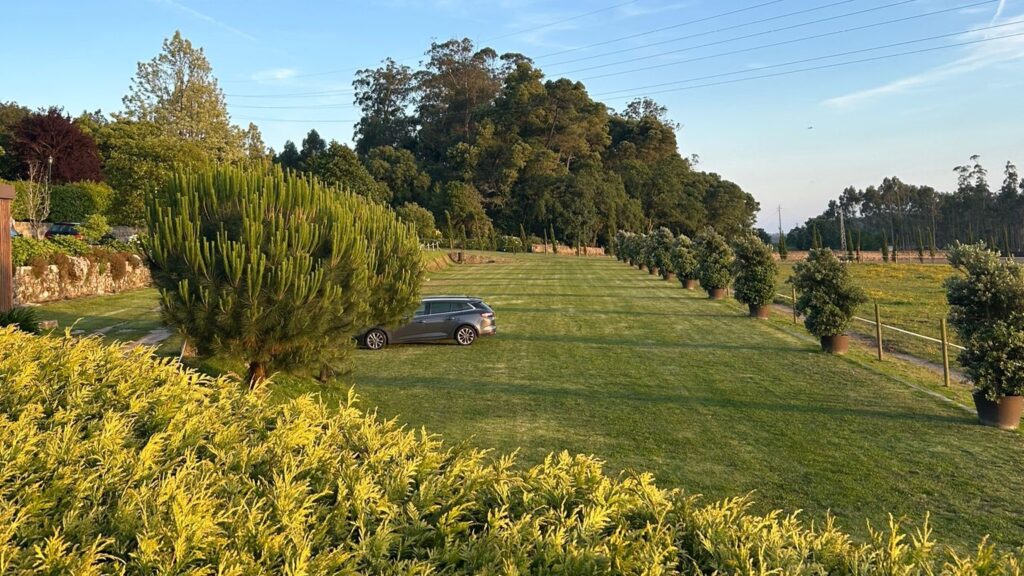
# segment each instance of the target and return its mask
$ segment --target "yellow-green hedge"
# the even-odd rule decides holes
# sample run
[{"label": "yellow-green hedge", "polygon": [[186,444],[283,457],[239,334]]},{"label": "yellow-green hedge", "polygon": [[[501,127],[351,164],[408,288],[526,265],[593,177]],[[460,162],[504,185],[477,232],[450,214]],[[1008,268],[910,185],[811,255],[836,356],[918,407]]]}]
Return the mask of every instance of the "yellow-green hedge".
[{"label": "yellow-green hedge", "polygon": [[447,447],[437,437],[406,431],[347,406],[331,410],[312,396],[274,405],[261,390],[247,392],[234,381],[206,377],[136,351],[127,353],[94,340],[35,337],[0,329],[0,574],[597,574],[743,573],[846,574],[1019,573],[1021,556],[1001,556],[985,546],[974,556],[960,559],[920,535],[904,538],[894,526],[868,544],[856,544],[829,524],[810,526],[791,516],[749,514],[745,498],[707,504],[695,497],[657,489],[648,475],[605,476],[597,460],[560,454],[527,471],[514,470],[512,458]]}]

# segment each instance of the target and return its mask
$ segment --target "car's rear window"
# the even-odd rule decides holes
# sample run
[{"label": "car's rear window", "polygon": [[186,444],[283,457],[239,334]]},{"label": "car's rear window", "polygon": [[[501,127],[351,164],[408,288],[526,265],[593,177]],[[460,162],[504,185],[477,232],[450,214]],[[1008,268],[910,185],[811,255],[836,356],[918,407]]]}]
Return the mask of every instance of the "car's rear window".
[{"label": "car's rear window", "polygon": [[482,301],[475,301],[471,303],[473,307],[479,310],[483,310],[489,312],[494,312],[491,308]]}]

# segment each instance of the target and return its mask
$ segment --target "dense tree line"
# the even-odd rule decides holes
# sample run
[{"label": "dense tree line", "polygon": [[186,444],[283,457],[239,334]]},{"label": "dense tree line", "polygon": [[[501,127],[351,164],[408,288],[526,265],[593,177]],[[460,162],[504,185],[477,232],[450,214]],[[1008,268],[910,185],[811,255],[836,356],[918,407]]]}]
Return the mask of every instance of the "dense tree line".
[{"label": "dense tree line", "polygon": [[734,183],[695,169],[693,162],[679,155],[675,134],[677,126],[667,119],[665,108],[648,99],[632,102],[619,113],[592,99],[583,84],[566,79],[549,79],[522,54],[500,54],[464,39],[431,44],[420,70],[387,59],[379,68],[359,70],[354,81],[355,102],[363,111],[354,133],[354,150],[336,142],[326,143],[316,131],[310,131],[299,147],[288,141],[274,159],[285,167],[313,173],[330,183],[342,183],[356,192],[396,206],[411,203],[430,209],[441,228],[469,238],[487,237],[495,230],[516,236],[521,230],[538,238],[553,229],[559,240],[573,244],[607,244],[616,230],[646,231],[663,226],[677,233],[692,234],[710,224],[730,236],[752,227],[758,203]]},{"label": "dense tree line", "polygon": [[860,190],[850,186],[831,202],[823,213],[788,232],[785,242],[789,248],[808,249],[814,244],[816,234],[823,246],[837,248],[841,246],[840,220],[844,220],[848,245],[866,250],[880,250],[883,244],[907,251],[929,250],[946,246],[957,240],[970,243],[982,241],[1001,251],[1019,253],[1024,251],[1024,185],[1013,162],[1005,163],[1000,184],[990,183],[988,173],[976,155],[967,164],[956,167],[957,187],[951,192],[940,192],[931,187],[908,184],[895,177],[887,178],[879,185]]}]

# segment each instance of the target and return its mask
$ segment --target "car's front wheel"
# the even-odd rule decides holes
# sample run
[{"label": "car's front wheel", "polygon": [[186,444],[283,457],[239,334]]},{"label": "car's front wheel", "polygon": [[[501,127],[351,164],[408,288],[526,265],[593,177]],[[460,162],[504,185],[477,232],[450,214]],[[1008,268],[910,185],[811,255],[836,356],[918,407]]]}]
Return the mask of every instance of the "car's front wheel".
[{"label": "car's front wheel", "polygon": [[458,344],[462,346],[468,346],[473,344],[477,337],[477,333],[476,329],[469,325],[465,325],[458,328],[455,334],[455,339]]},{"label": "car's front wheel", "polygon": [[387,336],[382,329],[372,329],[364,337],[364,345],[371,350],[381,350],[387,345]]}]

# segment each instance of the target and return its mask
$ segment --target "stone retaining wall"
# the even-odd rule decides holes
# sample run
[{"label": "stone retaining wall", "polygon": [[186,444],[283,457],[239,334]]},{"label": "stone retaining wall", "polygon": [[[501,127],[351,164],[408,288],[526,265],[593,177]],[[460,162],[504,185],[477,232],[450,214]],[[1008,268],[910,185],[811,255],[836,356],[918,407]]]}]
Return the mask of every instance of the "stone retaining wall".
[{"label": "stone retaining wall", "polygon": [[128,255],[123,277],[116,279],[112,264],[106,263],[94,263],[83,257],[68,257],[64,268],[54,264],[47,266],[45,270],[38,270],[29,265],[15,268],[14,281],[14,299],[15,305],[33,304],[58,300],[117,293],[149,286],[151,282],[150,272],[138,255]]}]

